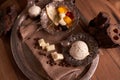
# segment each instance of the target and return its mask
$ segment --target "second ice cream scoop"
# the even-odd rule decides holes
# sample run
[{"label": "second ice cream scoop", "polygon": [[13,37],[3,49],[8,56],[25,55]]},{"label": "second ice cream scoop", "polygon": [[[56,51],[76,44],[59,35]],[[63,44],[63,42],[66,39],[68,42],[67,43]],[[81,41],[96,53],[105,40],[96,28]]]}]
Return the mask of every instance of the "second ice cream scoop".
[{"label": "second ice cream scoop", "polygon": [[77,41],[73,43],[71,47],[69,52],[72,57],[77,60],[81,60],[85,58],[85,57],[89,55],[89,50],[87,44],[83,41]]}]

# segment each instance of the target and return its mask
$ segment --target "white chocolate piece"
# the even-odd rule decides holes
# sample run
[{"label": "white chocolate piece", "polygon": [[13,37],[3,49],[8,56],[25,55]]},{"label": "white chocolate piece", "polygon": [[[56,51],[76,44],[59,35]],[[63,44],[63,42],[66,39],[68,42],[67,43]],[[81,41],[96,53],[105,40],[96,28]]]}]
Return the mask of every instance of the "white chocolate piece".
[{"label": "white chocolate piece", "polygon": [[51,53],[51,55],[54,61],[63,60],[64,58],[65,57],[61,54],[56,52],[52,52],[54,53]]},{"label": "white chocolate piece", "polygon": [[71,47],[69,52],[72,57],[77,60],[83,60],[87,55],[88,57],[89,53],[88,47],[86,43],[82,41],[77,41],[72,44],[72,47]]},{"label": "white chocolate piece", "polygon": [[45,49],[46,45],[45,41],[43,40],[45,39],[40,39],[39,41],[38,39],[39,46],[43,48],[41,49]]},{"label": "white chocolate piece", "polygon": [[49,43],[47,43],[43,40],[45,39],[40,39],[39,41],[38,39],[39,46],[43,48],[41,49],[46,49],[47,46],[49,46]]},{"label": "white chocolate piece", "polygon": [[46,43],[46,47],[50,45],[49,43]]},{"label": "white chocolate piece", "polygon": [[41,47],[43,45],[46,44],[44,40],[45,39],[39,39],[38,42]]},{"label": "white chocolate piece", "polygon": [[28,12],[31,17],[38,17],[36,16],[40,15],[41,9],[38,5],[37,7],[35,4],[33,6],[29,8]]},{"label": "white chocolate piece", "polygon": [[49,51],[54,51],[55,49],[55,45],[51,44],[53,45],[46,46],[46,50]]}]

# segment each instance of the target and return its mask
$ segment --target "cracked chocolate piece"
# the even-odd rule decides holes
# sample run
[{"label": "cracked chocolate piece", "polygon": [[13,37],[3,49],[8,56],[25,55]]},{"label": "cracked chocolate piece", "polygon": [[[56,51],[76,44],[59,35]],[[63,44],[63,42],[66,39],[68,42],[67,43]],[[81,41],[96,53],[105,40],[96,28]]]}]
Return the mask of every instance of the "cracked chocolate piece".
[{"label": "cracked chocolate piece", "polygon": [[[97,41],[100,48],[109,48],[118,46],[118,45],[114,43],[108,35],[107,32],[107,30],[110,26],[110,18],[108,14],[104,12],[100,12],[96,17],[89,22],[89,24],[88,29],[89,27],[88,31],[96,40]],[[118,32],[115,28],[114,32],[117,33]]]},{"label": "cracked chocolate piece", "polygon": [[93,35],[97,34],[99,30],[103,29],[104,31],[110,24],[110,18],[108,14],[104,12],[100,12],[96,17],[89,22],[88,28],[88,32]]},{"label": "cracked chocolate piece", "polygon": [[110,24],[110,18],[108,14],[104,12],[100,12],[94,19],[89,22],[89,26],[94,27],[99,29],[103,29],[104,27],[108,27]]}]

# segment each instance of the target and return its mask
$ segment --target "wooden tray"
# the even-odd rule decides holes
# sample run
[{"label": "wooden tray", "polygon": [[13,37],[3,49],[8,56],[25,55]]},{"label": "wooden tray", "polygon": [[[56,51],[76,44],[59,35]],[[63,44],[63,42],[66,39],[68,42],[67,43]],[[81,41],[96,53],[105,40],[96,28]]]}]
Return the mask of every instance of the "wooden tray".
[{"label": "wooden tray", "polygon": [[[31,80],[43,80],[41,76],[39,75],[41,74],[40,69],[40,64],[39,62],[26,45],[19,39],[18,35],[18,31],[17,31],[22,22],[26,18],[26,14],[25,14],[29,6],[29,4],[24,11],[23,9],[23,11],[18,17],[16,21],[12,30],[11,39],[11,47],[13,56],[18,66],[24,74],[26,76]],[[99,55],[97,55],[97,56],[93,61],[91,64],[86,67],[85,68],[84,70],[79,77],[79,80],[89,80],[91,78],[95,71],[97,67],[99,60]]]}]

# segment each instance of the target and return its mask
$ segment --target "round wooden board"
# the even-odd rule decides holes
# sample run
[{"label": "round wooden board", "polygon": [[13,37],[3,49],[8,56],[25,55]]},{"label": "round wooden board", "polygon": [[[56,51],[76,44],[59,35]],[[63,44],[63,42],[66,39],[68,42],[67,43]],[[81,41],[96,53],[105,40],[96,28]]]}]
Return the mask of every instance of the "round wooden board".
[{"label": "round wooden board", "polygon": [[[25,12],[27,11],[27,7],[18,17],[16,21],[12,30],[11,39],[11,47],[13,56],[18,66],[24,74],[26,76],[31,80],[43,80],[42,77],[41,75],[40,77],[41,72],[39,71],[41,70],[39,66],[40,66],[40,63],[39,62],[29,49],[30,48],[26,47],[24,43],[19,39],[18,34],[18,29],[20,25],[25,18],[26,16]],[[86,67],[85,68],[85,69],[81,74],[79,77],[80,80],[89,80],[91,78],[95,71],[97,67],[99,60],[99,55],[97,55],[97,56],[93,61],[91,64]],[[83,23],[82,25],[84,25]]]}]

